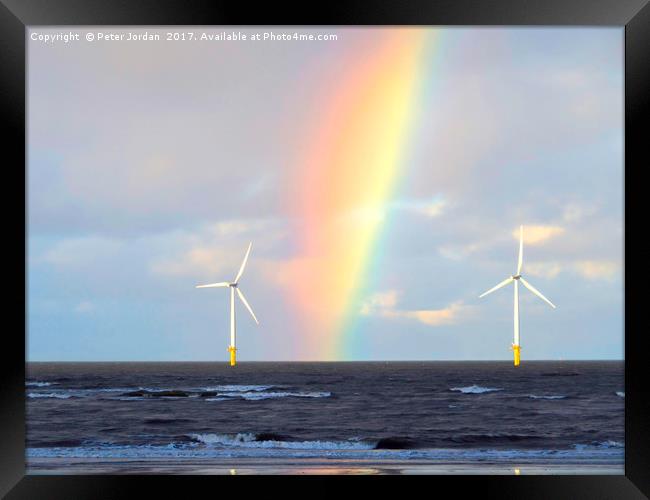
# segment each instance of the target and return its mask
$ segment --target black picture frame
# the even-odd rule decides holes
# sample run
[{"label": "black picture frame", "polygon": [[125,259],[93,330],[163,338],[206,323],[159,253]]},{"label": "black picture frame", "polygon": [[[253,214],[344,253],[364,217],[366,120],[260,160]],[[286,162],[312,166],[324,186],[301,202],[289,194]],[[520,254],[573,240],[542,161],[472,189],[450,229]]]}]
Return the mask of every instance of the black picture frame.
[{"label": "black picture frame", "polygon": [[[632,222],[643,206],[640,177],[644,167],[650,164],[643,124],[648,122],[650,98],[650,0],[402,0],[358,0],[342,2],[268,2],[184,0],[0,0],[0,102],[2,117],[4,195],[2,199],[4,226],[11,230],[3,245],[11,251],[2,272],[5,288],[3,342],[0,385],[0,494],[12,498],[106,498],[134,496],[142,486],[148,496],[154,489],[169,495],[186,495],[197,487],[197,479],[184,476],[25,476],[25,398],[26,272],[25,244],[26,224],[25,50],[26,27],[38,25],[426,25],[514,25],[625,26],[625,227],[644,227]],[[236,489],[239,495],[250,493],[250,486],[262,482],[279,487],[278,481],[302,481],[298,488],[275,490],[275,494],[312,494],[312,482],[358,484],[364,488],[381,488],[383,493],[408,494],[404,481],[418,480],[431,493],[446,491],[454,497],[470,494],[503,498],[643,498],[650,493],[650,392],[644,378],[648,334],[642,327],[643,295],[628,293],[628,289],[645,271],[629,264],[625,269],[625,475],[614,476],[436,476],[401,478],[304,477],[276,478],[258,476],[252,481],[211,476],[201,479],[201,486],[208,484],[216,494],[227,495]],[[638,233],[627,232],[625,238],[625,262],[636,262],[632,254],[645,247]]]}]

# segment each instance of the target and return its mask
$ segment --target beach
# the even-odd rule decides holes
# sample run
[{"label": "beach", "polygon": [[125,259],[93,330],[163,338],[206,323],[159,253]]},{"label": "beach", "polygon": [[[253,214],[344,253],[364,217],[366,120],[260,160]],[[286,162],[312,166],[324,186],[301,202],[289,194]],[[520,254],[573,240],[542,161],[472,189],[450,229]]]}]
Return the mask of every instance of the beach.
[{"label": "beach", "polygon": [[178,474],[201,475],[383,475],[474,475],[624,475],[624,465],[574,463],[560,464],[537,464],[455,463],[449,463],[377,461],[314,460],[268,462],[262,459],[240,459],[234,462],[227,459],[199,459],[170,461],[163,459],[81,459],[75,460],[56,458],[44,458],[31,460],[27,473],[36,475],[123,474]]}]

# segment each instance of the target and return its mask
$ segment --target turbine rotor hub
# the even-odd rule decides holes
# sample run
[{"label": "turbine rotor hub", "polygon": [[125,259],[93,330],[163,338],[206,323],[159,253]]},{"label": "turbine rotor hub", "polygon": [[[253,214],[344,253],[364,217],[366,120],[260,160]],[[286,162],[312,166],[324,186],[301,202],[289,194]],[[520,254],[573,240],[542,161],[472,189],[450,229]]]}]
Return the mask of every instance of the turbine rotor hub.
[{"label": "turbine rotor hub", "polygon": [[521,276],[520,274],[516,275],[513,275],[512,278],[516,280],[518,280],[522,277]]}]

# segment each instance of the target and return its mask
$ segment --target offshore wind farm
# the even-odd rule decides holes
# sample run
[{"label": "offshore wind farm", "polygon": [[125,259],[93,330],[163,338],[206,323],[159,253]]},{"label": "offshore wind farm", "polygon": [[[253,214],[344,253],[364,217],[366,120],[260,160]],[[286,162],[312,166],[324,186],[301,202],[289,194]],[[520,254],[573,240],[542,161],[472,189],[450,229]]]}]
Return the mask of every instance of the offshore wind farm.
[{"label": "offshore wind farm", "polygon": [[127,35],[140,29],[110,28],[115,43],[88,43],[83,26],[72,29],[74,41],[58,43],[55,29],[39,27],[37,36],[28,36],[28,230],[26,402],[26,466],[29,474],[103,473],[284,474],[616,474],[624,473],[623,238],[623,32],[613,28],[272,28],[283,40],[263,41],[264,28],[237,28],[241,36],[220,40],[223,27],[203,28],[211,43],[194,33],[191,42],[165,41],[166,28],[147,27],[147,43],[130,43]]},{"label": "offshore wind farm", "polygon": [[[492,288],[481,294],[479,299],[509,284],[514,283],[514,337],[511,347],[514,357],[514,367],[519,366],[521,349],[520,338],[519,295],[518,286],[519,282],[534,294],[554,309],[557,307],[522,276],[523,263],[524,229],[522,224],[519,229],[519,251],[516,272]],[[221,288],[225,287],[230,289],[230,344],[228,348],[230,355],[230,366],[236,366],[236,331],[235,308],[235,291],[241,301],[250,313],[255,323],[259,323],[243,293],[237,286],[244,271],[252,246],[252,241],[248,247],[245,255],[235,279],[231,282],[221,282],[204,285],[197,285],[196,288]]]}]

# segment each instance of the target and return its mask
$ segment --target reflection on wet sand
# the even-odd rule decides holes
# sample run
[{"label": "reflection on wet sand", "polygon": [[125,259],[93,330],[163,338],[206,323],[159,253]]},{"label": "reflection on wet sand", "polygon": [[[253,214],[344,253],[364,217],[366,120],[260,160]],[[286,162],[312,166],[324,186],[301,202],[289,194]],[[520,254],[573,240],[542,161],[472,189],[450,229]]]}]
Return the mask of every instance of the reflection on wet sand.
[{"label": "reflection on wet sand", "polygon": [[30,461],[27,474],[43,475],[86,474],[182,474],[205,475],[249,475],[254,474],[277,475],[451,475],[566,475],[586,474],[601,475],[624,475],[623,465],[594,464],[530,464],[513,466],[505,463],[413,463],[403,462],[316,460],[270,462],[262,459],[241,459],[236,462],[214,459],[200,459],[171,461],[164,459],[105,459],[81,458],[76,460],[49,458],[41,458]]}]

